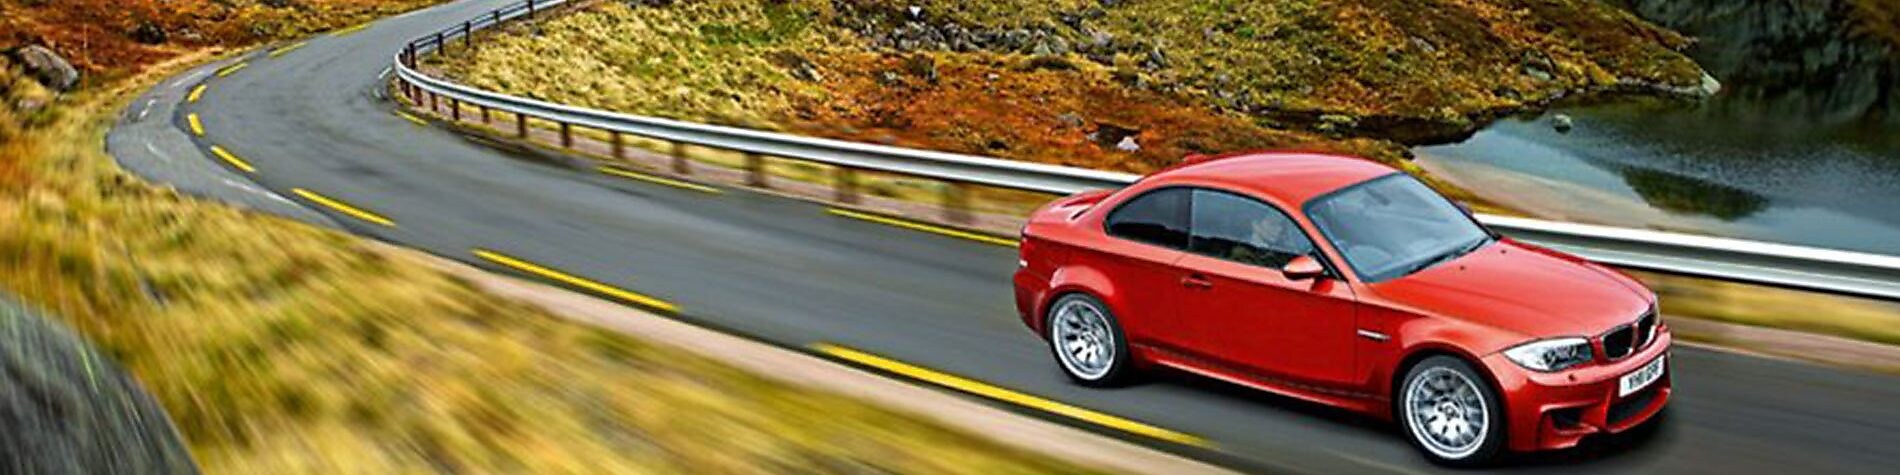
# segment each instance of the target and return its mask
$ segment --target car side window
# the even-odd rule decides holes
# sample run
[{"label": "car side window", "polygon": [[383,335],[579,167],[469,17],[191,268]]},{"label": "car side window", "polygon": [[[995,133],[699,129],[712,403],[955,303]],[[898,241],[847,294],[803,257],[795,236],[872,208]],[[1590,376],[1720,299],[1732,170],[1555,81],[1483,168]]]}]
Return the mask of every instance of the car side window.
[{"label": "car side window", "polygon": [[1191,215],[1192,225],[1190,251],[1211,257],[1275,269],[1279,269],[1296,257],[1313,253],[1314,246],[1297,224],[1284,213],[1269,204],[1227,192],[1197,189],[1192,192]]},{"label": "car side window", "polygon": [[1178,249],[1185,249],[1188,244],[1188,220],[1189,190],[1178,188],[1166,188],[1149,192],[1130,200],[1111,212],[1106,221],[1107,233],[1113,236]]}]

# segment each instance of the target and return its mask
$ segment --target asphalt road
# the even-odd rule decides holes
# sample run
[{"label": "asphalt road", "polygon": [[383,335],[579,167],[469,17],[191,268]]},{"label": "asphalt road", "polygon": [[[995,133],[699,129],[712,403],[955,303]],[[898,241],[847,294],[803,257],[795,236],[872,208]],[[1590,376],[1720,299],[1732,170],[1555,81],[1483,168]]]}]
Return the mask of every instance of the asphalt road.
[{"label": "asphalt road", "polygon": [[[380,75],[404,41],[504,4],[507,0],[469,0],[385,20],[347,35],[325,35],[279,57],[251,54],[246,68],[222,78],[210,73],[224,64],[197,69],[150,91],[134,103],[108,141],[115,156],[130,169],[192,191],[495,268],[471,254],[480,247],[676,303],[688,319],[792,348],[827,342],[1206,438],[1213,449],[1185,447],[1071,422],[1243,470],[1335,473],[1436,472],[1390,426],[1322,407],[1209,382],[1170,377],[1118,390],[1090,390],[1066,382],[1038,340],[1023,329],[1014,315],[1008,278],[1015,264],[1012,249],[831,216],[823,206],[735,189],[716,195],[626,180],[498,151],[442,128],[419,125],[393,114],[394,104],[379,97]],[[1677,399],[1656,431],[1597,442],[1586,449],[1521,458],[1506,468],[1527,471],[1672,473],[1887,473],[1900,465],[1900,378],[1683,348],[1675,352]],[[393,228],[317,206],[326,219],[280,209],[299,187],[389,219]],[[215,143],[257,170],[254,175],[207,153]],[[210,85],[198,102],[183,103],[198,82]],[[206,135],[196,137],[186,117],[198,113]]]}]

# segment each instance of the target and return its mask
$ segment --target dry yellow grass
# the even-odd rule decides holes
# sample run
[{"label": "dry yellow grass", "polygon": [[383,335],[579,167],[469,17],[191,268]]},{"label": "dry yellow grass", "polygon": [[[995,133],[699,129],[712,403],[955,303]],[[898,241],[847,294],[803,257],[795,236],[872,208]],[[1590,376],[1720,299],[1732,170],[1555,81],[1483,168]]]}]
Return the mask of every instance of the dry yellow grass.
[{"label": "dry yellow grass", "polygon": [[[120,104],[160,75],[149,74],[69,98],[55,120],[21,133],[0,148],[24,177],[0,189],[0,286],[57,315],[137,376],[173,415],[200,463],[210,472],[275,473],[394,472],[556,472],[765,473],[803,472],[1016,473],[1077,471],[1065,465],[851,399],[765,379],[671,348],[572,324],[530,307],[488,295],[404,256],[378,251],[352,236],[184,197],[129,177],[103,151],[103,135]],[[203,54],[153,69],[176,70]]]}]

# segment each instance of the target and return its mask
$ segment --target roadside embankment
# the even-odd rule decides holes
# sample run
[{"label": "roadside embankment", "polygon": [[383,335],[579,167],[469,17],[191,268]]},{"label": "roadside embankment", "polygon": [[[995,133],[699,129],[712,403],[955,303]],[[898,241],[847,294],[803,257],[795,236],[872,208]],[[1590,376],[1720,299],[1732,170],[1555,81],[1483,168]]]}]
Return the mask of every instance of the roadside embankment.
[{"label": "roadside embankment", "polygon": [[[1091,470],[853,397],[765,377],[671,346],[561,319],[540,308],[487,293],[464,279],[349,235],[189,197],[125,174],[103,150],[104,133],[132,96],[170,73],[212,58],[217,48],[177,49],[137,70],[110,69],[23,112],[10,100],[0,152],[0,287],[50,314],[140,381],[170,415],[196,462],[209,472],[271,473],[400,472],[728,473],[737,472],[1071,473]],[[7,94],[41,94],[17,65],[6,65]],[[67,49],[75,64],[98,63]]]}]

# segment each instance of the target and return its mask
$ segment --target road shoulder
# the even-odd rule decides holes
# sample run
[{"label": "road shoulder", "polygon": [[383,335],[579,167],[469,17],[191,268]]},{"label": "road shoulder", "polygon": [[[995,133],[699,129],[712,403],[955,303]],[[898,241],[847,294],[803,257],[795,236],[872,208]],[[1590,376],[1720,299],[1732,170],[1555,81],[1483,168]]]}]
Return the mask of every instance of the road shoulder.
[{"label": "road shoulder", "polygon": [[1200,474],[1229,473],[1223,469],[1128,442],[997,408],[974,400],[886,378],[802,353],[714,331],[560,288],[491,273],[454,261],[398,247],[378,244],[386,252],[411,254],[442,271],[467,280],[485,292],[535,305],[566,318],[691,351],[714,360],[789,383],[817,388],[929,417],[950,426],[987,436],[998,442],[1068,460],[1075,463],[1120,472],[1164,474]]}]

